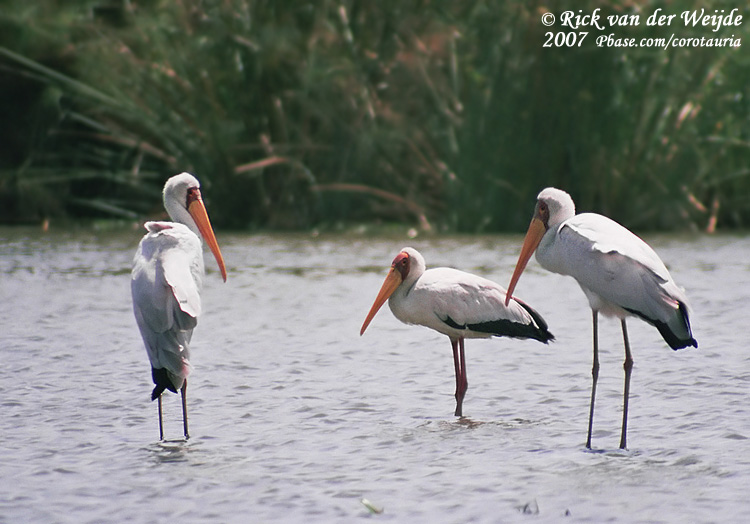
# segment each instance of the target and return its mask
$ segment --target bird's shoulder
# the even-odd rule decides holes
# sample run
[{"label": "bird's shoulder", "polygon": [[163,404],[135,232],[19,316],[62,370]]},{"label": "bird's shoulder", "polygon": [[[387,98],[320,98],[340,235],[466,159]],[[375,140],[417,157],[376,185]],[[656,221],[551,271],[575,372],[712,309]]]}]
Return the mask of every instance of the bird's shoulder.
[{"label": "bird's shoulder", "polygon": [[151,260],[159,259],[166,256],[180,256],[172,254],[181,252],[192,258],[202,254],[202,244],[200,239],[185,225],[173,222],[157,222],[153,221],[143,224],[147,232],[141,240],[136,255],[136,261],[140,258]]},{"label": "bird's shoulder", "polygon": [[150,221],[143,224],[147,232],[143,240],[164,239],[161,241],[167,241],[169,238],[175,242],[196,243],[200,244],[200,239],[185,225],[177,222],[161,221]]},{"label": "bird's shoulder", "polygon": [[657,254],[644,240],[617,222],[605,216],[593,213],[582,213],[573,217],[562,224],[558,230],[558,236],[571,243],[578,244],[581,249],[577,250],[579,254],[592,253],[600,257],[605,256],[616,255],[619,260],[626,260],[644,267],[651,271],[663,279],[669,279],[668,271]]},{"label": "bird's shoulder", "polygon": [[444,267],[428,269],[419,279],[417,287],[434,292],[443,292],[449,294],[455,294],[459,295],[467,293],[480,294],[489,294],[498,292],[504,295],[505,289],[495,282],[480,276],[453,268]]}]

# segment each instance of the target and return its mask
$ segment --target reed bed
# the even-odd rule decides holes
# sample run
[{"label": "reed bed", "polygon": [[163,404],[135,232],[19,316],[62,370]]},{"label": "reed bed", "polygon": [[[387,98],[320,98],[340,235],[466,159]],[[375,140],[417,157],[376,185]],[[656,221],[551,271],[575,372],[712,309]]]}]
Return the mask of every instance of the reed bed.
[{"label": "reed bed", "polygon": [[[424,230],[476,232],[522,230],[528,221],[535,193],[551,184],[571,191],[580,209],[601,211],[635,229],[689,229],[742,228],[750,224],[750,77],[746,48],[606,48],[591,44],[576,48],[545,48],[541,13],[569,9],[563,2],[439,1],[303,1],[197,0],[132,2],[125,0],[33,3],[10,0],[0,19],[0,135],[7,145],[0,155],[0,222],[13,223],[60,217],[110,217],[130,220],[159,213],[159,191],[166,177],[180,171],[193,171],[204,183],[215,225],[233,228],[295,229],[357,223],[407,223]],[[600,6],[605,13],[652,13],[650,2],[597,2],[576,6],[586,12]],[[655,32],[644,24],[617,31],[637,39]],[[742,26],[723,30],[750,42],[750,30]],[[711,36],[706,28],[682,28],[681,36]]]}]

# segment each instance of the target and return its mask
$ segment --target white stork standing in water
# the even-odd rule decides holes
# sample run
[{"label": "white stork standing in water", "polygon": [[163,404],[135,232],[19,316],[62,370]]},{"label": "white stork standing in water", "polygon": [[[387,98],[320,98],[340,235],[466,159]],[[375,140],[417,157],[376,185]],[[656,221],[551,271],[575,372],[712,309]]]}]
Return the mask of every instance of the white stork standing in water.
[{"label": "white stork standing in water", "polygon": [[598,350],[598,313],[620,318],[625,348],[625,375],[623,413],[620,448],[626,449],[627,420],[630,380],[633,363],[626,327],[626,316],[636,316],[656,327],[668,345],[675,350],[698,345],[691,332],[687,299],[683,290],[676,285],[663,263],[650,246],[623,226],[604,216],[592,213],[575,214],[575,205],[569,194],[556,188],[546,188],[538,196],[535,212],[524,241],[518,262],[509,285],[507,304],[525,267],[534,251],[541,266],[550,271],[574,277],[588,298],[593,314],[593,348],[592,387],[587,441],[586,447],[590,449],[595,397],[599,369]]},{"label": "white stork standing in water", "polygon": [[426,270],[425,260],[420,253],[413,248],[405,247],[394,259],[390,270],[361,328],[362,335],[381,306],[388,300],[391,311],[401,322],[428,327],[448,336],[452,346],[456,379],[456,416],[462,416],[462,403],[468,386],[464,350],[464,338],[488,338],[494,336],[506,336],[516,338],[530,338],[546,343],[554,339],[542,317],[530,307],[516,298],[506,305],[506,292],[502,287],[491,281],[469,273],[450,268],[437,268]]},{"label": "white stork standing in water", "polygon": [[226,278],[225,265],[202,200],[199,181],[187,172],[172,177],[165,183],[163,194],[164,205],[173,222],[146,222],[147,233],[141,241],[134,259],[131,277],[131,289],[135,317],[148,353],[155,385],[152,394],[152,400],[158,399],[160,441],[164,438],[162,418],[162,394],[166,388],[175,393],[180,390],[182,398],[184,437],[189,439],[186,398],[187,378],[191,370],[189,344],[201,310],[200,294],[204,272],[204,264],[201,238],[205,239],[216,259],[225,282]]}]

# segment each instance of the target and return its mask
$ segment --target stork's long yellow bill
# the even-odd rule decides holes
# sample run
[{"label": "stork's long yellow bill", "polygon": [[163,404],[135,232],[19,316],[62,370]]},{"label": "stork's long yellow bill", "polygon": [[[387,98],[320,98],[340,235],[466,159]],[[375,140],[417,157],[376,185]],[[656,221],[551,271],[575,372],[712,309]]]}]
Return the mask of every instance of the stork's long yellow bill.
[{"label": "stork's long yellow bill", "polygon": [[205,206],[200,196],[189,204],[188,211],[195,222],[203,238],[206,242],[214,256],[218,264],[223,280],[226,281],[227,277],[224,260],[210,222]]},{"label": "stork's long yellow bill", "polygon": [[360,335],[362,335],[378,311],[382,306],[399,286],[402,282],[402,277],[400,273],[396,268],[392,267],[389,272],[366,318],[361,328]]},{"label": "stork's long yellow bill", "polygon": [[506,294],[505,306],[508,306],[514,290],[519,279],[529,260],[541,241],[546,231],[546,227],[543,221],[539,218],[535,216],[531,221],[524,240],[519,257]]}]

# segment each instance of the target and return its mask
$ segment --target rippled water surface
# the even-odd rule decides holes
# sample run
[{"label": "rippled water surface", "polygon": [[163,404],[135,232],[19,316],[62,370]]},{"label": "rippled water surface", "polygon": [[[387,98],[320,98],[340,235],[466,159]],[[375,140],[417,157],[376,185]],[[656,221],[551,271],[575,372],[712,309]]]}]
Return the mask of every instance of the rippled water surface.
[{"label": "rippled water surface", "polygon": [[453,363],[448,339],[427,329],[400,324],[385,306],[361,338],[358,331],[394,256],[406,244],[421,250],[431,268],[447,264],[508,284],[522,237],[370,238],[362,236],[256,235],[218,234],[230,275],[224,285],[208,252],[203,314],[193,339],[193,365],[189,393],[191,440],[182,442],[178,395],[165,396],[166,443],[159,443],[155,403],[150,402],[150,368],[131,310],[128,272],[141,231],[105,233],[0,229],[0,479],[0,522],[180,522],[397,522],[401,523],[526,522],[750,522],[750,357],[746,332],[750,291],[750,236],[647,236],[692,300],[694,332],[701,348],[673,352],[661,341],[656,330],[637,320],[629,323],[634,359],[628,451],[619,451],[623,350],[617,321],[601,322],[601,369],[593,452],[584,449],[590,383],[591,317],[586,300],[572,279],[547,273],[532,261],[516,292],[545,317],[557,339],[552,345],[503,339],[467,341],[468,390],[462,419],[453,418]]}]

